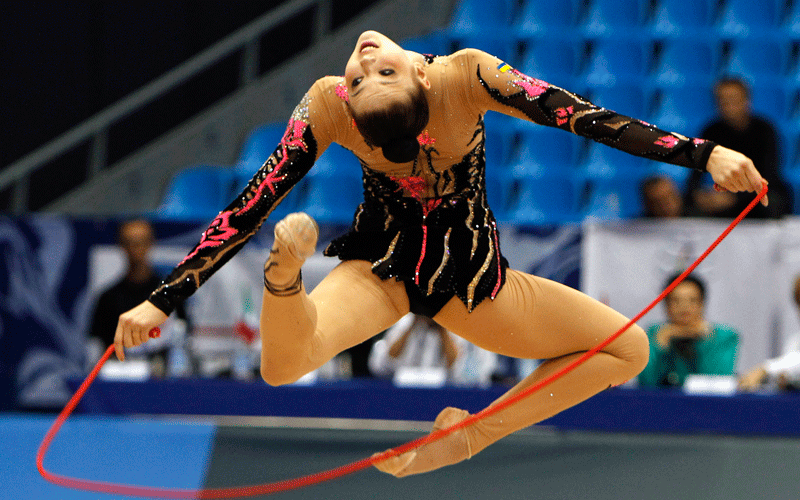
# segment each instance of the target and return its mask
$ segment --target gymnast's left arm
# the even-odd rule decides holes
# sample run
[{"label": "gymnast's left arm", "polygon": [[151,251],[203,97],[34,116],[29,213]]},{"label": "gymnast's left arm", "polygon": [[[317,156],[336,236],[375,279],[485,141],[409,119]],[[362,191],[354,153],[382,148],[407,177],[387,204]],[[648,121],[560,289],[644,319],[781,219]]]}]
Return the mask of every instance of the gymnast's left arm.
[{"label": "gymnast's left arm", "polygon": [[[678,133],[664,131],[649,123],[622,115],[594,104],[579,95],[524,74],[495,57],[475,49],[466,49],[458,55],[470,62],[466,65],[471,73],[466,75],[472,102],[480,112],[491,110],[567,131],[640,157],[709,172],[720,190],[760,192],[765,182],[748,157],[704,139],[687,137]],[[766,206],[767,200],[765,196],[762,202]]]}]

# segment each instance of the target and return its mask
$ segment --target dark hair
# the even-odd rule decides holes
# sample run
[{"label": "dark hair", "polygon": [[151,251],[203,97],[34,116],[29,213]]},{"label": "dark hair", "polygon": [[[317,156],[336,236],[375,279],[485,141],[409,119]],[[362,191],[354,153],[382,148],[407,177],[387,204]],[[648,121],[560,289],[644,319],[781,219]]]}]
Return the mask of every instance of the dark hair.
[{"label": "dark hair", "polygon": [[428,124],[429,116],[429,109],[427,100],[421,86],[417,85],[409,95],[409,99],[404,101],[397,101],[385,107],[360,114],[352,113],[358,130],[369,144],[376,147],[380,147],[385,158],[395,163],[404,163],[412,161],[417,157],[420,148],[417,138]]},{"label": "dark hair", "polygon": [[[704,282],[700,278],[693,274],[689,274],[681,283],[692,283],[696,285],[700,293],[701,300],[705,303],[706,295],[706,287]],[[679,277],[681,273],[676,273],[668,278],[665,283],[664,288],[666,289],[673,281]]]}]

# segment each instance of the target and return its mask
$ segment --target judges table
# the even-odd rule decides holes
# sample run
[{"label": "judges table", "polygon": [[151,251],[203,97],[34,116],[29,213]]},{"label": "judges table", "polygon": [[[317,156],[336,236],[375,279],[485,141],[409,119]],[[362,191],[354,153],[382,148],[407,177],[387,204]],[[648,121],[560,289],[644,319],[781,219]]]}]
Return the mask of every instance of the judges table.
[{"label": "judges table", "polygon": [[[454,406],[475,412],[485,407],[507,389],[499,386],[483,389],[450,387],[436,388],[395,388],[390,382],[365,379],[300,386],[271,387],[259,381],[245,382],[231,380],[169,379],[134,382],[96,380],[77,409],[84,413],[111,414],[145,414],[310,417],[431,421],[445,406]],[[742,435],[800,436],[800,394],[738,394],[730,396],[689,395],[677,390],[644,390],[616,388],[604,392],[539,424],[556,428],[632,432],[712,433]],[[71,380],[74,390],[81,380]]]}]

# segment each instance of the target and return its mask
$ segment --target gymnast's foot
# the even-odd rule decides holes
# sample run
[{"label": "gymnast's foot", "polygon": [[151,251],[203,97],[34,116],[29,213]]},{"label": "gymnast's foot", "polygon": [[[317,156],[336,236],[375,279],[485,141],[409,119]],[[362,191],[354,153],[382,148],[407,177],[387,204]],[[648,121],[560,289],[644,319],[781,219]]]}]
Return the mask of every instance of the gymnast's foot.
[{"label": "gymnast's foot", "polygon": [[[471,458],[470,445],[465,430],[461,428],[431,443],[426,444],[416,449],[374,464],[379,470],[398,477],[402,477],[427,472]],[[455,425],[468,417],[469,413],[465,410],[449,407],[441,411],[433,425],[431,433]],[[372,457],[380,456],[376,454]]]},{"label": "gymnast's foot", "polygon": [[318,224],[306,213],[291,213],[276,224],[274,232],[275,237],[274,243],[264,269],[266,285],[281,289],[291,286],[294,281],[299,282],[299,272],[306,259],[314,254],[319,232]]}]

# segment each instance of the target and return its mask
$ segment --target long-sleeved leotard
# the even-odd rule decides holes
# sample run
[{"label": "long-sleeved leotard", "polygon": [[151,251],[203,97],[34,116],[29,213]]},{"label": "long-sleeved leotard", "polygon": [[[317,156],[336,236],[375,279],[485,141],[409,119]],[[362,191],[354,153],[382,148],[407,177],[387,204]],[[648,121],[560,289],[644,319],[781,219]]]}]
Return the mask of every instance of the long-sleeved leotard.
[{"label": "long-sleeved leotard", "polygon": [[350,231],[330,244],[324,253],[344,259],[361,259],[373,262],[373,272],[384,279],[394,277],[416,285],[423,296],[445,293],[457,295],[470,310],[487,297],[494,298],[504,282],[506,263],[501,254],[495,220],[486,202],[483,116],[488,111],[496,111],[581,135],[635,155],[704,171],[713,143],[659,130],[654,126],[596,106],[575,94],[523,74],[494,57],[475,49],[465,49],[449,56],[413,56],[424,63],[431,88],[426,94],[431,112],[428,126],[418,138],[421,148],[418,158],[404,165],[387,161],[379,150],[368,145],[357,130],[349,110],[347,88],[342,77],[324,77],[315,83],[295,110],[280,144],[240,195],[210,225],[193,251],[175,268],[149,300],[166,314],[191,294],[256,233],[274,207],[305,174],[332,141],[352,151],[361,161],[365,201],[357,207]]}]

